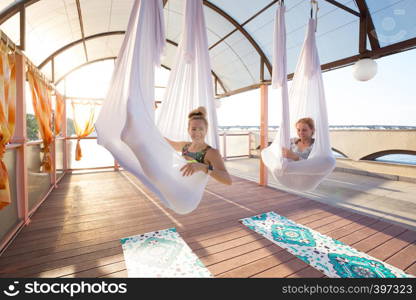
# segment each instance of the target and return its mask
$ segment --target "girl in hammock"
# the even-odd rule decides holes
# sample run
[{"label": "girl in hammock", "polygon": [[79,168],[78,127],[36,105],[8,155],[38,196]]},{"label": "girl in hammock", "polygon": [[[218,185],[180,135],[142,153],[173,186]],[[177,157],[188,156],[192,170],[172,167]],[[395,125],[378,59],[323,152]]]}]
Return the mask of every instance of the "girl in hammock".
[{"label": "girl in hammock", "polygon": [[315,131],[315,127],[314,122],[312,118],[302,118],[297,121],[296,124],[297,133],[299,138],[292,138],[290,141],[290,149],[282,147],[282,153],[283,157],[291,159],[295,161],[307,159],[312,149],[314,141],[312,137]]},{"label": "girl in hammock", "polygon": [[206,173],[218,181],[224,184],[231,185],[232,181],[231,178],[226,169],[222,158],[218,150],[213,148],[205,143],[205,138],[208,128],[208,122],[206,118],[206,111],[205,107],[199,107],[188,114],[188,132],[191,138],[192,142],[178,142],[172,141],[167,138],[166,139],[177,152],[181,151],[183,156],[188,160],[187,164],[181,168],[182,176],[189,176],[199,171]]}]

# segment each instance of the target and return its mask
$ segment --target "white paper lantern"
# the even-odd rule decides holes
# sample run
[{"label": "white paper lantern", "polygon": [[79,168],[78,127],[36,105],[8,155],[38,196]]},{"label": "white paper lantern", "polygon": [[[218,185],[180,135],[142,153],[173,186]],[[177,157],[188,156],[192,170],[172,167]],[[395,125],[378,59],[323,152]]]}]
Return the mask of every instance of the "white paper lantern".
[{"label": "white paper lantern", "polygon": [[353,75],[357,80],[362,81],[367,81],[371,79],[376,75],[377,71],[377,63],[373,60],[369,58],[365,58],[357,61],[353,66]]}]

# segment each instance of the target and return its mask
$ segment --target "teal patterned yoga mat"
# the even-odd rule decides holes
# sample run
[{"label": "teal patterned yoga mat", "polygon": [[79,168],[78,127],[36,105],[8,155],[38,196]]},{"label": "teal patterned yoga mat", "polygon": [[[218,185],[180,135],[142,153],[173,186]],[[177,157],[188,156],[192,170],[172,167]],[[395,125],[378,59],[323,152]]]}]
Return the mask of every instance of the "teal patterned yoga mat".
[{"label": "teal patterned yoga mat", "polygon": [[201,277],[212,277],[211,273],[205,267],[202,263],[176,231],[175,227],[167,229],[124,238],[120,240],[122,245],[128,277],[184,277],[188,278]]},{"label": "teal patterned yoga mat", "polygon": [[273,212],[263,213],[263,214],[243,219],[241,219],[242,224],[262,235],[277,245],[287,250],[308,264],[332,278],[399,278],[414,277],[393,266],[372,257],[349,246],[337,240],[322,234],[312,229],[294,222]]}]

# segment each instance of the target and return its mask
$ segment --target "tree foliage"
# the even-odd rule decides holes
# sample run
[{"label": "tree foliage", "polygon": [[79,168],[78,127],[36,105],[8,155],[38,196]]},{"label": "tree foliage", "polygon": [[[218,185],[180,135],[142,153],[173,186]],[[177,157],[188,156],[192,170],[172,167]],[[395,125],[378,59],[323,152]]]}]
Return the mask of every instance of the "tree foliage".
[{"label": "tree foliage", "polygon": [[[26,116],[27,136],[28,140],[37,140],[41,139],[41,136],[39,132],[39,127],[36,118],[33,114],[26,114]],[[73,120],[69,118],[67,118],[67,136],[71,136],[75,134],[75,128],[74,130]]]}]

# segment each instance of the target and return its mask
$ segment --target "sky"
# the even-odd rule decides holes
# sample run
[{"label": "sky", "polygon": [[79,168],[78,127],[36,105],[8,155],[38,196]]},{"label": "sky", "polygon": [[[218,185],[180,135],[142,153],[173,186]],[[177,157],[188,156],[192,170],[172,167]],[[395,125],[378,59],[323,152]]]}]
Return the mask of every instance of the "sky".
[{"label": "sky", "polygon": [[[323,73],[323,77],[328,111],[329,125],[387,125],[416,126],[416,49],[405,52],[377,59],[378,71],[375,77],[369,81],[361,82],[353,78],[351,66]],[[219,126],[243,125],[256,126],[260,124],[260,91],[259,89],[221,99],[221,106],[217,110]],[[67,81],[67,95],[74,97],[85,97],[104,98],[111,78],[111,71],[114,64],[112,60],[88,66],[70,75]],[[278,99],[276,90],[269,88],[269,125],[276,125],[280,124]],[[156,81],[156,100],[162,100],[164,89],[159,86],[166,86],[169,73],[166,69],[162,69],[157,72]],[[58,89],[64,90],[62,82]]]}]

